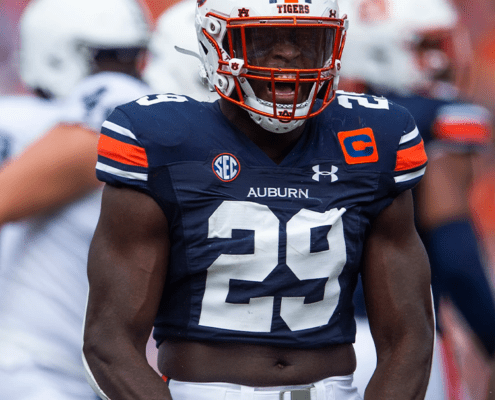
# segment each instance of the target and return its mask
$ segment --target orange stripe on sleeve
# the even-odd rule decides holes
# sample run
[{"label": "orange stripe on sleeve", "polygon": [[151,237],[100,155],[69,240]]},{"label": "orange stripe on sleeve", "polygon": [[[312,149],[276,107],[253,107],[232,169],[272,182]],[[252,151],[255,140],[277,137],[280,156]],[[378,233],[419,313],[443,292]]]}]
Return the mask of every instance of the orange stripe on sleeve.
[{"label": "orange stripe on sleeve", "polygon": [[109,137],[102,134],[99,139],[98,146],[98,154],[102,156],[124,164],[142,167],[148,167],[148,162],[146,153],[144,149],[130,144],[124,143]]},{"label": "orange stripe on sleeve", "polygon": [[412,169],[424,165],[427,161],[427,156],[424,147],[424,143],[422,139],[421,142],[413,147],[398,151],[397,154],[396,164],[395,171],[402,171]]},{"label": "orange stripe on sleeve", "polygon": [[468,142],[480,144],[487,144],[491,141],[492,133],[490,126],[477,123],[448,123],[436,122],[433,127],[433,131],[436,137],[447,140],[455,141],[463,143]]}]

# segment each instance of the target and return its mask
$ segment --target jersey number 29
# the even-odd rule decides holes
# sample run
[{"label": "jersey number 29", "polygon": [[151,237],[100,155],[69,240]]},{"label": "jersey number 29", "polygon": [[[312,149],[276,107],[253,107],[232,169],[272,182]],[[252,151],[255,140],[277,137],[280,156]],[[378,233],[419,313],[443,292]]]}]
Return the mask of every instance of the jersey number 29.
[{"label": "jersey number 29", "polygon": [[[221,254],[208,269],[205,289],[199,321],[199,325],[231,330],[251,332],[270,332],[272,321],[274,300],[273,296],[251,298],[248,304],[235,304],[226,302],[230,279],[254,282],[261,282],[277,267],[279,252],[279,220],[267,205],[243,201],[224,201],[208,219],[208,238],[231,238],[233,230],[254,230],[254,254]],[[347,260],[342,217],[346,209],[330,209],[323,213],[302,209],[287,222],[287,244],[286,263],[299,280],[318,279],[326,279],[323,300],[307,304],[304,303],[305,297],[282,297],[280,315],[292,331],[314,328],[328,323],[336,308],[340,293],[338,278]],[[329,249],[311,253],[311,229],[331,225],[326,238]]]}]

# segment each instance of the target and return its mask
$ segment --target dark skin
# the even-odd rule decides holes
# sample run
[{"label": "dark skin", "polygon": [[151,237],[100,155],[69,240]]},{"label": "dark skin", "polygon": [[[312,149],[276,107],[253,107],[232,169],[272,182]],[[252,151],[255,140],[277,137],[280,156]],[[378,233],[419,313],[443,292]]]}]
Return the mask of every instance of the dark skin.
[{"label": "dark skin", "polygon": [[276,163],[279,164],[289,153],[302,135],[304,128],[304,124],[292,131],[283,134],[283,135],[266,131],[258,125],[253,122],[248,113],[236,105],[222,99],[220,102],[220,107],[224,115],[235,125]]},{"label": "dark skin", "polygon": [[[88,272],[90,289],[84,338],[84,354],[94,376],[103,392],[112,400],[171,399],[169,388],[147,363],[145,349],[163,291],[170,249],[167,220],[159,206],[151,197],[129,188],[118,188],[107,185],[104,190],[100,218],[89,253]],[[377,348],[378,364],[365,396],[365,400],[418,400],[424,398],[429,375],[433,344],[433,315],[429,286],[430,280],[428,259],[414,226],[412,196],[408,190],[400,196],[375,219],[366,243],[364,269],[364,282],[369,310],[371,328]],[[311,383],[332,376],[349,375],[355,370],[356,364],[353,346],[349,343],[308,350],[249,344],[195,342],[180,340],[168,340],[160,345],[158,360],[159,370],[171,379],[195,382],[227,382],[255,386],[275,386]],[[228,119],[278,164],[286,156],[303,133],[303,126],[286,134],[272,134],[265,131],[252,121],[246,112],[222,99],[221,109]]]},{"label": "dark skin", "polygon": [[365,399],[423,399],[426,392],[430,372],[434,332],[434,319],[431,299],[429,266],[426,251],[415,229],[412,195],[410,191],[406,191],[397,197],[391,205],[383,211],[374,222],[371,233],[366,242],[364,257],[363,284],[369,322],[377,353],[377,366],[365,392]]}]

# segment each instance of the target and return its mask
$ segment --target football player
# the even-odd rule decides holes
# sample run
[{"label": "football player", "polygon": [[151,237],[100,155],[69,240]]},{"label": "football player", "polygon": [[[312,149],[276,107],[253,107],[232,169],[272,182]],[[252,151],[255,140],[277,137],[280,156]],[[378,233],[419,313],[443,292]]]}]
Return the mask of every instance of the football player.
[{"label": "football player", "polygon": [[[200,102],[180,94],[150,95],[117,108],[103,124],[98,149],[97,175],[105,184],[99,222],[91,245],[88,264],[90,286],[83,350],[89,380],[102,399],[292,399],[362,399],[353,384],[355,326],[352,299],[359,271],[363,274],[373,335],[379,360],[366,392],[366,399],[423,399],[429,378],[434,332],[428,259],[414,225],[411,189],[422,178],[427,160],[422,139],[409,112],[383,98],[335,92],[347,26],[335,0],[281,1],[198,0],[195,20],[201,58],[209,85],[221,96],[217,102]],[[145,347],[151,325],[159,350],[158,363],[162,378],[146,363]]]},{"label": "football player", "polygon": [[[367,93],[386,96],[389,100],[406,107],[413,115],[427,147],[430,162],[425,177],[416,190],[417,224],[429,254],[432,271],[432,286],[437,312],[444,299],[450,299],[475,335],[475,342],[483,359],[493,357],[495,350],[495,306],[490,285],[481,260],[478,241],[472,225],[468,201],[468,195],[473,174],[472,164],[479,156],[481,150],[489,145],[492,139],[493,117],[485,108],[457,99],[458,94],[454,83],[457,79],[454,49],[457,14],[450,4],[442,0],[414,1],[384,0],[378,1],[356,0],[343,0],[340,5],[354,23],[348,33],[343,62],[342,82],[349,91],[348,81]],[[441,311],[437,319],[444,355],[451,351],[452,327],[441,323],[442,317]],[[445,393],[448,398],[455,398],[461,390],[459,381],[450,379],[457,371],[449,370],[444,378],[447,383]],[[480,379],[470,388],[472,396],[486,387]],[[445,360],[445,366],[451,365],[452,360]],[[480,370],[479,377],[485,376]]]},{"label": "football player", "polygon": [[[132,0],[78,1],[56,0],[34,0],[29,3],[20,21],[21,46],[20,51],[21,75],[26,84],[40,97],[62,99],[54,105],[32,98],[9,100],[11,106],[1,108],[2,122],[10,158],[0,172],[0,182],[5,189],[0,192],[0,226],[2,224],[0,289],[0,399],[56,400],[94,399],[95,395],[86,381],[80,353],[84,312],[88,289],[86,267],[89,244],[97,222],[101,199],[101,185],[94,176],[98,132],[102,123],[115,106],[140,97],[151,90],[139,79],[141,64],[149,38],[149,24],[138,3]],[[33,143],[33,139],[52,126],[50,130]],[[28,144],[28,148],[18,154]]]}]

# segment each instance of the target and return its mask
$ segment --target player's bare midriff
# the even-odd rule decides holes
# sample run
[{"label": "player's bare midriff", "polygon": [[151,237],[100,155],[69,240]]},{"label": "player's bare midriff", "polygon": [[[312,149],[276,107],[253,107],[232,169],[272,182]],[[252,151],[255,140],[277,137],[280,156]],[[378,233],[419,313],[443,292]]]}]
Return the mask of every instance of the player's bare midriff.
[{"label": "player's bare midriff", "polygon": [[294,349],[247,344],[194,342],[173,340],[164,342],[160,345],[158,359],[158,367],[162,374],[172,379],[190,382],[225,382],[253,386],[279,386],[301,384],[307,384],[333,376],[342,376],[352,374],[356,367],[355,353],[352,344],[340,344],[317,349]]}]

